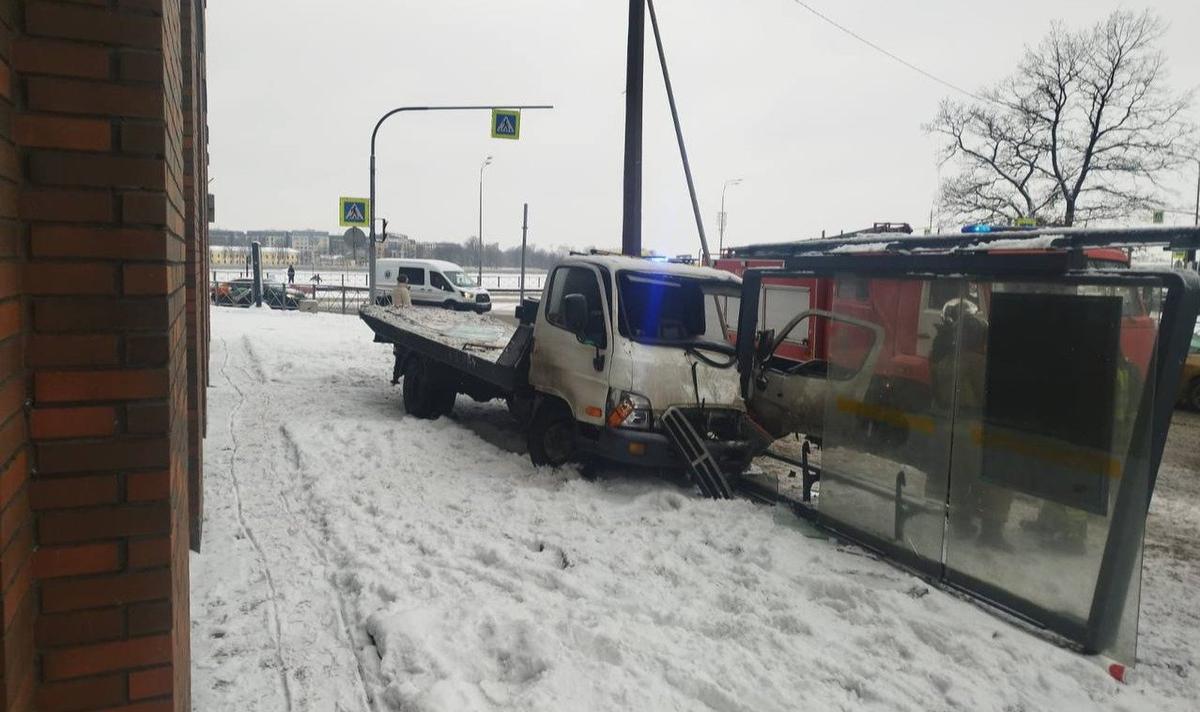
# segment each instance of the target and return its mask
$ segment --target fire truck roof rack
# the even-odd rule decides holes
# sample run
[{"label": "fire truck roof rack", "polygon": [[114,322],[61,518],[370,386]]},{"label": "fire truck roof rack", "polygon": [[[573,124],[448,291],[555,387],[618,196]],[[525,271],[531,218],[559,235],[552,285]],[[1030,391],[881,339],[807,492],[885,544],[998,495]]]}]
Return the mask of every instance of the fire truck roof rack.
[{"label": "fire truck roof rack", "polygon": [[781,243],[750,245],[726,249],[729,257],[747,259],[787,259],[800,257],[905,254],[987,253],[995,250],[1014,251],[1037,250],[1075,252],[1099,248],[1127,248],[1157,246],[1178,250],[1200,249],[1200,228],[1190,227],[1157,226],[1129,228],[1048,228],[1012,230],[983,233],[956,233],[918,236],[871,232],[837,237]]}]

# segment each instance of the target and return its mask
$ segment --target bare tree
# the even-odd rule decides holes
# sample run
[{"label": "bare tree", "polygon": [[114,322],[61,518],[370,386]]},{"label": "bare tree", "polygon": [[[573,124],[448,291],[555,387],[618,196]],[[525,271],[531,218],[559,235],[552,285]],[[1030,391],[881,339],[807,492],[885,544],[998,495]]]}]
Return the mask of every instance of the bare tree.
[{"label": "bare tree", "polygon": [[945,99],[926,130],[944,138],[942,162],[955,164],[959,170],[940,186],[943,208],[965,219],[1008,220],[1027,218],[1069,226],[1079,221],[1123,218],[1137,210],[1160,205],[1161,177],[1180,164],[1180,148],[1195,131],[1184,115],[1191,102],[1192,92],[1174,93],[1166,85],[1165,56],[1156,48],[1165,30],[1163,22],[1149,11],[1138,14],[1118,10],[1091,28],[1075,32],[1056,22],[1039,45],[1028,48],[1016,72],[970,104]]}]

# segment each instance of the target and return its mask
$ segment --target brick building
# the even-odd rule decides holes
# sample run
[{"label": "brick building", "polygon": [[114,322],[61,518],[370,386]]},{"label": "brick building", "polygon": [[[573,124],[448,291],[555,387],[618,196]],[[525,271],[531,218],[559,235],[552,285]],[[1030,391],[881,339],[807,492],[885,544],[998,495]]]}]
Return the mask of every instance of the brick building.
[{"label": "brick building", "polygon": [[0,581],[0,710],[184,710],[189,708],[188,548],[199,544],[201,476],[208,356],[207,241],[207,156],[204,56],[204,0],[5,0],[0,3]]}]

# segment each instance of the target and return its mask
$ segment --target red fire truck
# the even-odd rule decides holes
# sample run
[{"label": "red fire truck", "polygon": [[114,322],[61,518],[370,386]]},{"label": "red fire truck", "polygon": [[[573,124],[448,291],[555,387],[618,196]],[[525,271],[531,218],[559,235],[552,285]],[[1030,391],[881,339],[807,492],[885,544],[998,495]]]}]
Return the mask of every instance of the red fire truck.
[{"label": "red fire truck", "polygon": [[[930,353],[946,304],[960,297],[986,307],[991,285],[968,285],[966,295],[961,279],[919,280],[872,279],[847,276],[839,278],[764,277],[758,321],[759,329],[781,331],[796,314],[811,309],[832,311],[883,326],[883,344],[865,400],[871,404],[907,411],[926,411],[931,396]],[[860,328],[822,318],[810,318],[796,326],[774,352],[776,357],[798,362],[823,361],[857,362],[871,345],[871,334]],[[1154,313],[1158,310],[1153,295],[1144,294],[1132,304],[1126,301],[1121,337],[1122,355],[1144,373],[1150,361],[1155,337]],[[750,257],[737,247],[727,249],[714,266],[741,276],[747,269],[781,267],[783,261]],[[1109,269],[1130,267],[1130,256],[1124,249],[1087,249],[1087,268]],[[912,233],[906,224],[883,223],[852,234],[856,236],[890,233],[886,239],[894,241],[897,233]],[[868,250],[855,252],[865,257],[874,254]],[[1009,252],[1034,252],[1020,247]],[[903,437],[903,433],[892,433],[891,437]]]}]

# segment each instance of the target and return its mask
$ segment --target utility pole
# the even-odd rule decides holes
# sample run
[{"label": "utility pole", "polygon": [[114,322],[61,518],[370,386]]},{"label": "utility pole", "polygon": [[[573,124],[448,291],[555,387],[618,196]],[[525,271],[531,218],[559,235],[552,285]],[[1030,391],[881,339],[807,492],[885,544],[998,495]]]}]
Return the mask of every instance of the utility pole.
[{"label": "utility pole", "polygon": [[479,188],[479,258],[478,281],[479,286],[482,286],[482,270],[484,255],[483,220],[483,174],[486,167],[491,164],[493,160],[493,156],[489,155],[481,165],[480,169]]},{"label": "utility pole", "polygon": [[642,142],[645,0],[630,0],[627,61],[626,106],[624,170],[624,186],[622,254],[639,257],[642,252],[641,228],[642,182]]}]

